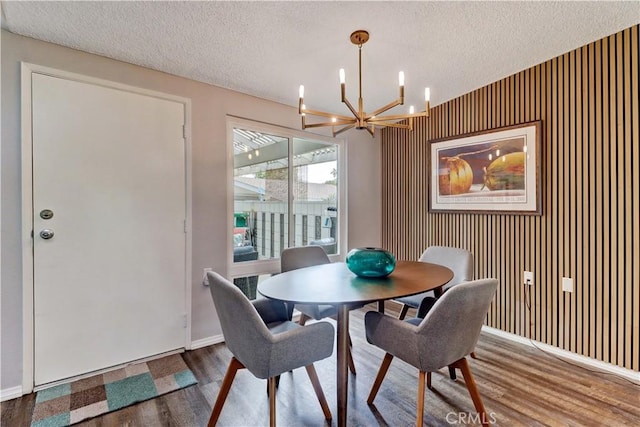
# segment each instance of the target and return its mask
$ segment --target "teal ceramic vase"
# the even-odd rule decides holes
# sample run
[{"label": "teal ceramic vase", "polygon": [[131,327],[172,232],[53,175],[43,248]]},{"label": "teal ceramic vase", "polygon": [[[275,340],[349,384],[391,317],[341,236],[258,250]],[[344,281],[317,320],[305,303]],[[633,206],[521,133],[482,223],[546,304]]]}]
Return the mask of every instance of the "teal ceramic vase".
[{"label": "teal ceramic vase", "polygon": [[378,278],[385,277],[394,271],[396,263],[396,257],[390,252],[380,248],[365,247],[353,249],[346,255],[346,264],[350,271],[361,277]]}]

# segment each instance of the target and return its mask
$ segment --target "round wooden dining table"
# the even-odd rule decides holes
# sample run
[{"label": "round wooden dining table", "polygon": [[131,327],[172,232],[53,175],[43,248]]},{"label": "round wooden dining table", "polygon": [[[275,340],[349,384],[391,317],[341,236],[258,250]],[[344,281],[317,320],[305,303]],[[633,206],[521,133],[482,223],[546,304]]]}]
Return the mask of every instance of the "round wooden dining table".
[{"label": "round wooden dining table", "polygon": [[398,261],[394,271],[386,278],[368,278],[358,277],[348,269],[345,263],[339,262],[308,267],[281,273],[259,283],[258,292],[265,297],[289,303],[312,304],[328,304],[337,306],[337,405],[338,427],[346,426],[347,410],[349,323],[349,307],[356,305],[408,296],[432,290],[438,291],[453,278],[453,271],[443,266],[429,263],[413,261]]}]

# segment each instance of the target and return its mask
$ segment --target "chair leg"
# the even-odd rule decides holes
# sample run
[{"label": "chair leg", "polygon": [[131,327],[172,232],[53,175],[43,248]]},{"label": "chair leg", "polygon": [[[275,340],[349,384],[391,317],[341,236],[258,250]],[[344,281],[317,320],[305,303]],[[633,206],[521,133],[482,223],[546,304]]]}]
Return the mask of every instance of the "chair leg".
[{"label": "chair leg", "polygon": [[452,365],[451,364],[448,368],[450,377],[452,380],[456,380],[457,377],[456,376],[455,367]]},{"label": "chair leg", "polygon": [[386,353],[383,360],[369,395],[367,401],[370,406],[373,402],[376,396],[382,382],[385,376],[391,362],[394,356],[389,353]]},{"label": "chair leg", "polygon": [[332,416],[327,402],[321,386],[319,382],[317,374],[315,368],[313,364],[312,364],[305,367],[306,370],[320,404],[324,414],[326,420],[332,420]]},{"label": "chair leg", "polygon": [[349,369],[353,375],[356,375],[356,371],[354,362],[353,360],[351,348],[349,348],[347,349],[348,357],[348,365]]},{"label": "chair leg", "polygon": [[470,355],[473,359],[477,359],[475,352],[471,352]]},{"label": "chair leg", "polygon": [[212,427],[215,426],[219,417],[234,379],[238,370],[246,367],[234,357],[231,360],[224,378],[217,398],[215,403],[208,423],[208,427]]},{"label": "chair leg", "polygon": [[398,317],[399,320],[403,320],[406,316],[410,307],[406,304],[403,304],[400,313]]},{"label": "chair leg", "polygon": [[[275,387],[277,388],[279,387],[280,375],[276,375],[278,376],[275,376]],[[270,393],[269,385],[268,381],[267,383],[267,393],[268,397]]]},{"label": "chair leg", "polygon": [[418,391],[417,398],[417,403],[416,426],[418,427],[422,427],[423,423],[424,402],[425,386],[425,371],[419,371]]},{"label": "chair leg", "polygon": [[475,381],[466,358],[463,358],[454,363],[454,366],[459,368],[462,372],[465,383],[474,404],[474,406],[481,418],[481,422],[484,427],[488,427],[489,423],[485,408],[484,406]]},{"label": "chair leg", "polygon": [[276,427],[276,399],[275,394],[276,382],[275,377],[270,377],[268,380],[269,393],[270,423],[270,427]]},{"label": "chair leg", "polygon": [[427,383],[427,387],[430,389],[432,389],[431,380],[431,372],[427,372],[427,379],[426,377]]},{"label": "chair leg", "polygon": [[302,313],[301,312],[298,323],[302,326],[304,326],[307,320],[311,318],[310,317]]}]

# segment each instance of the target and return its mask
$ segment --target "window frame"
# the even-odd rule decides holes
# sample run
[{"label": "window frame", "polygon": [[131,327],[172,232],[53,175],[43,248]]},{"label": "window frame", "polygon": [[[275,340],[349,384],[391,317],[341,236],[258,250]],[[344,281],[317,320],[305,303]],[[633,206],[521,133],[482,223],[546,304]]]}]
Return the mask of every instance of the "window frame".
[{"label": "window frame", "polygon": [[347,152],[344,139],[334,138],[294,129],[264,123],[233,116],[227,116],[226,122],[227,130],[227,195],[227,214],[224,222],[227,228],[225,249],[227,260],[227,269],[229,278],[243,277],[253,275],[280,273],[280,258],[234,263],[232,246],[233,242],[233,223],[235,198],[234,167],[233,128],[240,128],[279,136],[288,139],[288,180],[289,184],[288,205],[288,238],[287,247],[291,247],[294,237],[294,222],[292,221],[293,201],[292,183],[294,179],[293,154],[293,138],[312,140],[336,145],[338,150],[337,168],[338,174],[338,214],[337,241],[338,254],[328,255],[332,262],[343,260],[347,249],[347,220],[348,216],[346,199],[347,195],[347,182],[346,158]]}]

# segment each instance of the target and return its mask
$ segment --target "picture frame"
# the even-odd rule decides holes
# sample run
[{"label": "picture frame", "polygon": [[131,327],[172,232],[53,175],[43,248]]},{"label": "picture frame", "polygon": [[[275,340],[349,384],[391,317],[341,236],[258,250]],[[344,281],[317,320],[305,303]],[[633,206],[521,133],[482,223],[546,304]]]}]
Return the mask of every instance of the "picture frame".
[{"label": "picture frame", "polygon": [[501,213],[513,214],[542,215],[541,198],[541,169],[540,158],[542,121],[536,121],[523,124],[431,141],[429,153],[430,180],[429,191],[429,212]]}]

